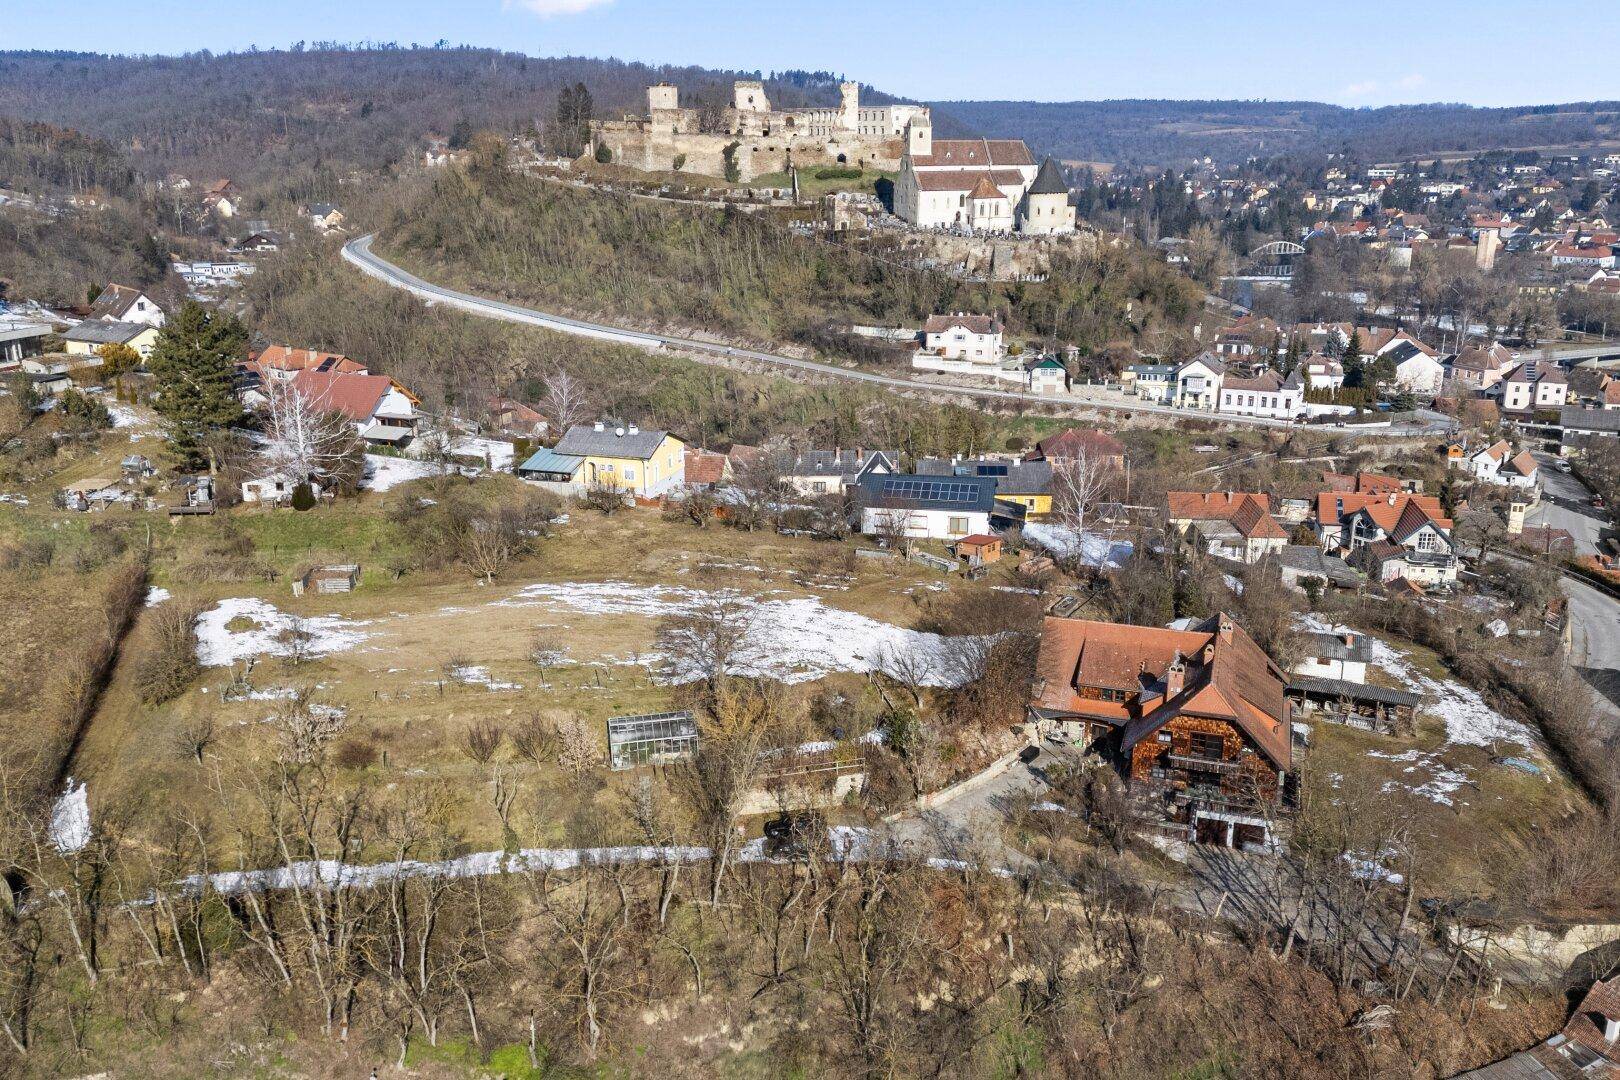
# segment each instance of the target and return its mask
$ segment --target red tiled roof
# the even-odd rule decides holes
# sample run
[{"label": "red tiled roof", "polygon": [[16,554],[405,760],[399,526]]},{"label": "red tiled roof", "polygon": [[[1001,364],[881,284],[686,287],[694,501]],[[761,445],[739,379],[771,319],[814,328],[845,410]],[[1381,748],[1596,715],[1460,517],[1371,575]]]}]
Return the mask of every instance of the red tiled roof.
[{"label": "red tiled roof", "polygon": [[1317,520],[1323,524],[1338,524],[1364,509],[1370,518],[1386,533],[1394,532],[1409,504],[1418,506],[1427,517],[1448,533],[1452,527],[1452,520],[1446,517],[1438,499],[1434,497],[1402,493],[1346,493],[1325,490],[1317,495]]},{"label": "red tiled roof", "polygon": [[[1163,726],[1176,715],[1193,714],[1227,721],[1246,735],[1280,768],[1291,768],[1291,734],[1282,673],[1244,631],[1223,613],[1198,630],[1184,631],[1049,617],[1044,622],[1037,667],[1036,708],[1092,717],[1125,727],[1124,744],[1127,749]],[[1180,657],[1186,668],[1183,689],[1166,700],[1162,696],[1166,671]],[[1144,696],[1123,702],[1107,702],[1080,696],[1081,686],[1119,690]]]},{"label": "red tiled roof", "polygon": [[1048,437],[1038,442],[1032,458],[1050,460],[1075,457],[1082,452],[1091,458],[1122,458],[1126,451],[1124,444],[1117,439],[1103,432],[1070,428],[1056,435]]},{"label": "red tiled roof", "polygon": [[1270,514],[1268,497],[1263,494],[1232,492],[1167,492],[1168,517],[1172,520],[1219,520],[1228,522],[1247,538],[1275,539],[1286,538],[1287,534]]},{"label": "red tiled roof", "polygon": [[1000,538],[990,534],[971,534],[960,539],[955,542],[958,547],[984,547],[1001,543]]},{"label": "red tiled roof", "polygon": [[362,364],[342,354],[324,352],[309,348],[294,348],[283,345],[270,345],[251,358],[251,362],[257,363],[261,369],[272,369],[284,371],[299,371],[311,369],[358,374],[367,374],[367,368]]},{"label": "red tiled roof", "polygon": [[293,380],[292,385],[302,397],[316,406],[338,412],[357,422],[369,421],[387,394],[395,384],[386,376],[362,374],[323,372],[303,369]]},{"label": "red tiled roof", "polygon": [[916,178],[920,191],[967,191],[986,181],[998,186],[1022,186],[1024,179],[1019,172],[1007,170],[973,171],[965,170],[918,173]]},{"label": "red tiled roof", "polygon": [[988,176],[981,176],[969,192],[969,198],[974,200],[997,199],[1007,198],[1005,194],[994,184]]},{"label": "red tiled roof", "polygon": [[959,168],[1005,166],[1031,166],[1036,163],[1026,144],[1021,140],[972,139],[968,140],[933,140],[930,155],[913,156],[913,165],[920,168],[955,166]]},{"label": "red tiled roof", "polygon": [[931,315],[924,324],[924,334],[944,333],[955,327],[962,327],[975,334],[988,334],[1001,332],[1002,325],[994,316],[971,314]]},{"label": "red tiled roof", "polygon": [[1372,494],[1386,494],[1397,493],[1402,490],[1401,480],[1388,475],[1363,472],[1352,475],[1323,472],[1323,482],[1329,492]]},{"label": "red tiled roof", "polygon": [[723,483],[729,460],[726,455],[699,449],[686,449],[685,454],[685,480],[687,484],[700,484],[715,485]]}]

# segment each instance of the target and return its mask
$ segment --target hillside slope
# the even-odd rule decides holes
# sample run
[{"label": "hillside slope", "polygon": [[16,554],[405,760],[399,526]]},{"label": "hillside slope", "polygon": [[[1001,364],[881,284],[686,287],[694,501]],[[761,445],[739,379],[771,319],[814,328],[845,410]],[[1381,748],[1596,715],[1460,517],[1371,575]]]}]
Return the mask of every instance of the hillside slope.
[{"label": "hillside slope", "polygon": [[996,101],[946,101],[935,106],[988,136],[1020,137],[1046,152],[1071,160],[1173,166],[1205,155],[1227,163],[1257,155],[1348,150],[1363,160],[1395,160],[1439,152],[1565,145],[1620,138],[1620,103],[1608,102],[1498,109],[1443,104],[1351,109],[1316,102],[1115,100],[1058,102]]}]

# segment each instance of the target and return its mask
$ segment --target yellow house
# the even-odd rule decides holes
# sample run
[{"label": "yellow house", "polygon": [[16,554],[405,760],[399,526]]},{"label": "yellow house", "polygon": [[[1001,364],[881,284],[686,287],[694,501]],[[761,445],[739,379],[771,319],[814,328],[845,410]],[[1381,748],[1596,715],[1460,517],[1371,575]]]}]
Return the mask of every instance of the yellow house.
[{"label": "yellow house", "polygon": [[643,431],[633,424],[600,421],[571,427],[552,449],[547,463],[555,474],[568,473],[570,486],[580,491],[601,485],[615,487],[641,498],[657,498],[685,484],[685,443],[665,430]]},{"label": "yellow house", "polygon": [[111,343],[128,344],[144,359],[149,357],[157,339],[158,328],[144,323],[122,322],[88,319],[73,327],[62,335],[65,353],[75,356],[94,356],[102,346]]},{"label": "yellow house", "polygon": [[1053,508],[1052,489],[1052,469],[1049,462],[1039,461],[984,459],[957,459],[923,458],[916,463],[916,470],[919,474],[994,477],[996,481],[995,499],[1025,507],[1027,520],[1037,520],[1050,514]]}]

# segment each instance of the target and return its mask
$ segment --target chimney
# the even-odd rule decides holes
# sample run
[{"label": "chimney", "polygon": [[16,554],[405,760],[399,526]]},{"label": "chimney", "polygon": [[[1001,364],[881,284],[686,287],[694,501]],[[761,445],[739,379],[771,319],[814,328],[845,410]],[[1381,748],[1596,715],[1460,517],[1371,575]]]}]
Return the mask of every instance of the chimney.
[{"label": "chimney", "polygon": [[639,433],[639,427],[633,423],[629,425],[627,430],[629,435],[635,435]]},{"label": "chimney", "polygon": [[1343,642],[1347,648],[1353,648],[1356,641],[1356,635],[1352,632],[1346,631],[1342,636]]},{"label": "chimney", "polygon": [[1219,618],[1218,631],[1221,640],[1231,642],[1234,626],[1233,621],[1229,615],[1222,613]]},{"label": "chimney", "polygon": [[1172,698],[1181,693],[1185,683],[1185,665],[1179,650],[1175,658],[1166,670],[1164,678],[1166,699]]},{"label": "chimney", "polygon": [[604,423],[601,421],[597,421],[593,423],[593,430],[598,433],[605,431]]},{"label": "chimney", "polygon": [[1620,1019],[1600,1012],[1593,1012],[1589,1014],[1594,1024],[1599,1030],[1605,1040],[1612,1043],[1620,1040]]}]

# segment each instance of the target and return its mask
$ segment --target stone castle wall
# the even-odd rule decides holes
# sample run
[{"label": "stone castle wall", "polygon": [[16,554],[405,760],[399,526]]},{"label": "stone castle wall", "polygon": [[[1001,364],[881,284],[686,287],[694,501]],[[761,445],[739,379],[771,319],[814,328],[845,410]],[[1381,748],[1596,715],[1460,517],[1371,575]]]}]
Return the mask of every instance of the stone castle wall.
[{"label": "stone castle wall", "polygon": [[680,171],[718,177],[725,175],[725,148],[734,143],[740,181],[747,182],[765,174],[783,171],[791,164],[803,167],[846,165],[879,170],[898,170],[903,147],[903,137],[890,133],[862,133],[858,83],[841,84],[839,107],[773,111],[761,83],[741,80],[733,86],[733,104],[724,114],[725,133],[700,133],[698,110],[679,107],[676,88],[664,85],[649,87],[647,116],[592,123],[592,150],[604,146],[614,162],[645,171],[675,171],[675,159],[685,156]]}]

